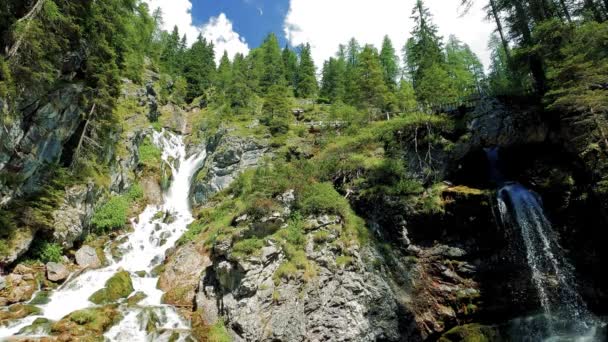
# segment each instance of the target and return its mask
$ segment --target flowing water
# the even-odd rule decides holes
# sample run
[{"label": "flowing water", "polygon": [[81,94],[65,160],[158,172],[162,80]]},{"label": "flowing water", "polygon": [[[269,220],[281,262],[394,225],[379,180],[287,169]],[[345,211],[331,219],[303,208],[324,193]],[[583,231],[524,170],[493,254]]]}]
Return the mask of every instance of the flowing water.
[{"label": "flowing water", "polygon": [[[514,331],[519,341],[604,341],[599,336],[603,327],[590,311],[577,291],[573,268],[566,259],[550,222],[546,216],[539,196],[518,183],[512,182],[504,182],[502,175],[498,169],[491,173],[493,180],[502,186],[498,192],[498,206],[504,225],[518,229],[522,237],[528,266],[531,272],[531,278],[542,308],[542,314],[517,321]],[[496,167],[498,155],[495,149],[487,151],[491,166]]]},{"label": "flowing water", "polygon": [[[102,288],[107,280],[120,270],[125,270],[130,273],[135,291],[142,291],[147,297],[136,306],[132,307],[121,305],[120,309],[124,318],[106,333],[106,340],[121,341],[168,340],[172,333],[179,334],[189,329],[188,323],[182,320],[173,307],[161,304],[162,291],[156,288],[158,277],[152,275],[152,270],[163,262],[166,251],[173,246],[193,220],[190,209],[188,196],[193,175],[205,160],[206,156],[205,152],[187,158],[185,145],[181,137],[168,132],[154,133],[153,141],[162,151],[162,159],[171,167],[173,174],[172,183],[164,197],[162,205],[148,205],[138,218],[132,220],[133,231],[116,240],[121,241],[117,248],[120,256],[115,261],[110,252],[110,245],[106,249],[107,259],[111,261],[108,266],[95,270],[89,270],[69,281],[51,294],[49,303],[40,306],[43,315],[26,318],[8,327],[0,328],[0,338],[17,335],[21,329],[30,325],[36,318],[43,317],[55,321],[74,311],[95,306],[88,299],[93,293]],[[155,326],[152,333],[148,333],[147,327],[149,322],[153,322]],[[43,335],[49,332],[37,332]],[[171,220],[163,219],[171,216]]]}]

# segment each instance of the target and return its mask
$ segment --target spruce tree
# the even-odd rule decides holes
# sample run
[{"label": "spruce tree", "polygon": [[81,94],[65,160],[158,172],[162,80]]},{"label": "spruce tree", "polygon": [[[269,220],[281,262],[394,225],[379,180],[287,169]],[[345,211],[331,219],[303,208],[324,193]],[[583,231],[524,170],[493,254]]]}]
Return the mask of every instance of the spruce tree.
[{"label": "spruce tree", "polygon": [[264,42],[260,48],[261,52],[261,64],[258,62],[255,67],[261,67],[263,71],[261,72],[260,85],[262,93],[267,93],[270,87],[274,85],[280,85],[284,87],[286,86],[285,68],[284,69],[281,50],[279,46],[277,37],[273,32],[266,37]]},{"label": "spruce tree", "polygon": [[385,82],[390,91],[395,91],[397,84],[397,79],[399,72],[398,58],[396,52],[390,39],[388,36],[385,36],[383,40],[382,47],[380,53],[380,62],[381,64]]},{"label": "spruce tree", "polygon": [[312,57],[310,44],[301,45],[299,63],[297,71],[297,78],[296,95],[301,98],[312,98],[316,96],[318,92],[318,84],[316,78],[316,69]]},{"label": "spruce tree", "polygon": [[356,70],[356,80],[357,88],[356,93],[359,100],[359,104],[367,108],[383,109],[388,91],[384,81],[384,77],[378,53],[376,49],[370,45],[366,45],[359,55]]},{"label": "spruce tree", "polygon": [[287,46],[285,46],[282,53],[282,57],[283,63],[285,70],[285,77],[288,85],[294,89],[296,88],[297,81],[298,59],[297,54]]}]

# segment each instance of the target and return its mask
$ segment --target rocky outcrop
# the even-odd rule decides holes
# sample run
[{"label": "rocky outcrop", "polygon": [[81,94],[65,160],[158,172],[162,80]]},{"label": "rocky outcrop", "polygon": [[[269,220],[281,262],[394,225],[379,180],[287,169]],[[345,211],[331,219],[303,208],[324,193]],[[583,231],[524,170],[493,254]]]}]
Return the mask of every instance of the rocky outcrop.
[{"label": "rocky outcrop", "polygon": [[80,107],[79,100],[84,88],[81,84],[69,84],[47,95],[23,104],[19,110],[22,114],[11,124],[0,131],[0,172],[5,175],[19,175],[13,178],[13,184],[7,184],[4,176],[0,185],[0,204],[6,203],[14,196],[23,193],[28,194],[39,190],[39,177],[46,171],[44,166],[61,160],[65,147],[66,142],[72,137],[80,125],[82,114],[86,109]]},{"label": "rocky outcrop", "polygon": [[51,214],[54,222],[53,227],[53,240],[60,244],[64,248],[68,249],[73,247],[75,242],[80,240],[88,234],[89,223],[94,211],[95,207],[102,197],[102,191],[92,183],[80,184],[67,188],[65,192],[63,203]]},{"label": "rocky outcrop", "polygon": [[201,274],[211,263],[210,259],[201,247],[193,243],[188,243],[178,249],[169,257],[159,278],[158,287],[165,292],[163,299],[163,303],[181,306],[188,306],[193,305]]},{"label": "rocky outcrop", "polygon": [[[196,300],[197,307],[200,311],[200,318],[206,325],[213,325],[222,317],[235,341],[377,341],[401,341],[399,295],[393,291],[388,279],[384,276],[383,259],[371,246],[351,247],[348,256],[342,254],[338,241],[343,222],[338,216],[321,216],[307,218],[305,240],[305,257],[311,265],[307,271],[288,270],[287,262],[289,258],[279,244],[267,241],[256,255],[242,256],[233,250],[234,244],[226,240],[216,243],[211,256],[213,263],[205,270],[200,282]],[[255,230],[260,229],[260,224],[273,224],[284,220],[283,214],[276,213],[270,218],[257,220],[244,218],[238,225],[245,224]]]},{"label": "rocky outcrop", "polygon": [[257,165],[257,164],[268,149],[267,143],[251,138],[234,136],[227,132],[219,132],[214,138],[209,141],[206,147],[208,155],[205,165],[198,173],[195,177],[191,192],[191,201],[195,204],[200,204],[204,203],[214,194],[228,187],[240,173],[249,168]]},{"label": "rocky outcrop", "polygon": [[30,300],[35,292],[38,288],[36,277],[38,272],[34,269],[21,264],[19,264],[14,268],[12,273],[3,278],[5,286],[0,292],[0,306],[5,306],[11,304],[24,302]]}]

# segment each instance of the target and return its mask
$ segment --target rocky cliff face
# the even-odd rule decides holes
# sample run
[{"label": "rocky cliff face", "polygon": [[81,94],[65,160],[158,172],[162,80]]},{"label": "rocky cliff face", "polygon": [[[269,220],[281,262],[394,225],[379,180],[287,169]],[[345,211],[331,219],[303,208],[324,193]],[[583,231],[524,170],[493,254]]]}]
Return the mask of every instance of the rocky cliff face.
[{"label": "rocky cliff face", "polygon": [[40,187],[39,181],[41,176],[45,171],[45,165],[59,162],[63,154],[66,142],[75,134],[81,122],[82,113],[86,110],[79,105],[79,98],[83,91],[83,86],[79,84],[69,84],[49,94],[22,104],[19,110],[22,114],[17,120],[0,130],[0,172],[4,177],[0,181],[0,204],[5,204],[16,195],[27,194],[37,191]]},{"label": "rocky cliff face", "polygon": [[240,173],[249,168],[256,166],[269,148],[268,142],[261,140],[248,137],[235,136],[226,131],[220,131],[207,142],[203,147],[206,148],[208,156],[204,166],[195,177],[191,191],[191,198],[194,205],[203,204],[214,194],[228,187]]}]

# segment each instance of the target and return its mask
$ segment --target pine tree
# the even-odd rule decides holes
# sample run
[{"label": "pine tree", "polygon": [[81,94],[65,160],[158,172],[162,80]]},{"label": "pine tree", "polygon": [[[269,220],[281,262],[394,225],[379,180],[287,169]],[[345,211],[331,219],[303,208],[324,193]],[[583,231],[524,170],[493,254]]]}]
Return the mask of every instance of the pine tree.
[{"label": "pine tree", "polygon": [[397,86],[397,79],[399,72],[398,58],[396,52],[390,39],[388,36],[385,36],[383,40],[382,46],[380,54],[380,61],[382,68],[384,76],[385,83],[390,91],[394,91]]},{"label": "pine tree", "polygon": [[483,67],[476,55],[472,52],[468,45],[461,42],[455,36],[451,35],[448,40],[446,47],[447,69],[456,91],[457,97],[461,99],[467,98],[480,92],[484,76]]},{"label": "pine tree", "polygon": [[412,78],[415,89],[425,73],[425,69],[436,66],[443,67],[445,63],[442,47],[441,37],[437,36],[437,28],[432,22],[432,18],[428,8],[425,7],[422,0],[417,1],[412,13],[412,18],[416,24],[412,32],[412,36],[408,41],[405,48],[406,52],[406,62]]},{"label": "pine tree", "polygon": [[274,85],[279,85],[286,86],[286,79],[281,50],[278,43],[278,40],[275,34],[271,33],[266,38],[264,42],[260,48],[261,52],[261,59],[262,65],[256,65],[256,67],[262,67],[263,72],[261,73],[260,84],[261,90],[263,93],[267,93],[270,87]]},{"label": "pine tree", "polygon": [[216,67],[215,62],[214,48],[213,43],[209,42],[199,34],[196,41],[187,52],[185,57],[183,74],[187,81],[188,85],[187,95],[186,99],[188,102],[199,96],[203,95],[208,88],[211,87],[215,74]]},{"label": "pine tree", "polygon": [[346,49],[341,45],[341,51],[339,51],[339,56],[345,60],[345,96],[344,101],[350,104],[354,104],[358,102],[356,94],[358,86],[357,83],[357,68],[361,47],[355,38],[352,38],[348,43]]},{"label": "pine tree", "polygon": [[399,81],[399,86],[396,94],[397,100],[397,106],[399,111],[403,113],[413,112],[417,110],[418,106],[417,104],[416,97],[413,86],[410,82],[403,78]]},{"label": "pine tree", "polygon": [[233,109],[242,109],[247,107],[251,100],[254,94],[249,84],[247,75],[248,69],[247,71],[248,64],[243,54],[237,53],[234,57],[232,65],[231,76],[231,81],[227,91],[227,96],[229,104]]},{"label": "pine tree", "polygon": [[214,82],[218,92],[222,96],[222,100],[224,99],[227,93],[232,80],[232,67],[227,51],[225,51],[221,58],[218,68],[216,77]]},{"label": "pine tree", "polygon": [[324,66],[322,72],[322,76],[320,93],[320,97],[333,103],[340,101],[344,101],[345,89],[345,64],[343,59],[339,58],[333,58],[333,57],[324,63]]},{"label": "pine tree", "polygon": [[356,72],[357,89],[356,93],[360,104],[367,108],[383,109],[388,91],[384,81],[384,77],[378,53],[376,49],[370,45],[366,45],[358,57]]},{"label": "pine tree", "polygon": [[[452,88],[446,69],[446,64],[445,57],[442,50],[442,39],[437,34],[437,27],[433,24],[431,15],[428,9],[424,5],[422,0],[417,1],[412,13],[412,18],[416,24],[412,32],[412,36],[408,41],[405,47],[407,68],[413,81],[413,85],[419,100],[423,102],[432,102],[454,100],[456,96],[456,92]],[[435,88],[432,82],[439,82]]]},{"label": "pine tree", "polygon": [[172,75],[176,75],[180,69],[180,55],[183,51],[181,48],[179,30],[176,25],[170,35],[165,32],[162,39],[163,41],[163,47],[162,52],[160,58],[161,66],[164,71]]},{"label": "pine tree", "polygon": [[316,96],[318,92],[318,86],[316,78],[316,69],[312,58],[310,45],[308,43],[300,47],[300,54],[299,63],[297,71],[297,78],[296,95],[301,98],[312,98]]},{"label": "pine tree", "polygon": [[285,68],[285,75],[288,86],[292,87],[294,89],[296,88],[297,80],[298,58],[296,53],[287,46],[285,46],[282,53],[283,64]]}]

